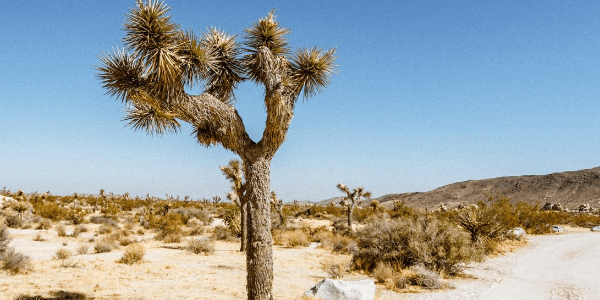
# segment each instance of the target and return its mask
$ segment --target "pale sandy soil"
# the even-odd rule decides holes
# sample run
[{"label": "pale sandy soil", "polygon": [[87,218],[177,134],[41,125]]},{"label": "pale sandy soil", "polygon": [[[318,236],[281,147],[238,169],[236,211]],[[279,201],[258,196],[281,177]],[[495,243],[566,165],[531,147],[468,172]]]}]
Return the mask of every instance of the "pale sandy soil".
[{"label": "pale sandy soil", "polygon": [[[239,252],[237,243],[217,242],[215,254],[208,256],[192,254],[178,248],[185,246],[185,242],[177,244],[167,244],[153,240],[152,235],[136,236],[146,248],[146,254],[142,263],[129,265],[119,263],[124,247],[102,254],[93,253],[93,243],[89,243],[98,225],[86,224],[91,231],[76,237],[58,237],[55,230],[25,230],[9,229],[13,238],[11,245],[33,259],[33,268],[28,274],[10,275],[0,272],[0,299],[12,299],[20,294],[48,296],[51,291],[78,292],[97,299],[245,299],[245,255]],[[480,264],[472,264],[466,268],[466,278],[452,279],[447,282],[455,288],[449,290],[415,293],[395,293],[378,285],[375,299],[598,299],[600,276],[600,233],[592,233],[585,229],[570,229],[570,233],[544,236],[530,236],[526,247],[491,258]],[[333,254],[313,246],[296,249],[274,247],[274,299],[300,299],[303,292],[328,275],[321,268],[321,262],[327,259],[344,259],[349,260],[349,256]],[[75,255],[70,259],[77,263],[75,268],[61,268],[62,261],[52,258],[57,250],[64,247],[75,253],[81,244],[89,244],[89,253],[84,255]],[[343,279],[350,280],[368,278],[360,274],[350,274]],[[32,241],[39,232],[46,241]],[[67,226],[67,233],[72,232],[73,226]]]}]

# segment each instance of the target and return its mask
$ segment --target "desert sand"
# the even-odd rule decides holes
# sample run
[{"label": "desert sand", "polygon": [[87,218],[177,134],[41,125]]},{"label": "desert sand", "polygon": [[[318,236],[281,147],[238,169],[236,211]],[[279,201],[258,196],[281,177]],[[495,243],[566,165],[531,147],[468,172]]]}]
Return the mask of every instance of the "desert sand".
[{"label": "desert sand", "polygon": [[[135,237],[145,246],[147,252],[141,263],[128,265],[117,262],[122,255],[124,246],[108,253],[95,254],[91,240],[98,225],[88,224],[90,231],[77,237],[59,237],[55,230],[9,229],[13,239],[11,246],[31,257],[33,268],[26,274],[10,275],[2,273],[0,279],[0,299],[12,299],[18,295],[47,296],[52,292],[61,291],[81,293],[99,299],[245,299],[245,255],[238,251],[238,244],[233,242],[217,242],[215,254],[207,256],[192,254],[184,250],[185,243],[171,244],[155,241],[150,234]],[[420,293],[399,293],[387,290],[381,285],[377,286],[376,299],[597,299],[599,294],[600,266],[600,233],[571,229],[569,233],[539,236],[529,236],[527,246],[488,259],[482,263],[467,265],[465,272],[466,276],[447,280],[454,288],[440,291],[424,291]],[[276,299],[301,299],[303,292],[328,275],[321,268],[321,262],[328,259],[349,260],[350,256],[329,253],[313,244],[308,247],[293,249],[274,246],[274,295]],[[74,254],[79,246],[85,244],[90,246],[87,254],[73,256],[70,260],[72,267],[63,267],[63,261],[53,258],[59,248],[69,248]],[[354,273],[346,276],[343,280],[352,280],[368,278],[364,275]],[[38,232],[45,241],[33,241]],[[74,226],[67,226],[67,232],[72,231]]]}]

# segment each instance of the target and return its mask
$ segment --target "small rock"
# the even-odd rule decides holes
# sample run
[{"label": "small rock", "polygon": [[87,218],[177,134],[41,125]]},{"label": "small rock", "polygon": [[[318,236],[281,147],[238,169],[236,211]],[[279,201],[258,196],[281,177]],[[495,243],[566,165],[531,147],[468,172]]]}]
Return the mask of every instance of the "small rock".
[{"label": "small rock", "polygon": [[565,232],[567,231],[561,226],[557,225],[553,225],[551,226],[552,230],[556,233],[560,233]]},{"label": "small rock", "polygon": [[600,232],[600,225],[598,226],[593,227],[592,226],[591,231]]},{"label": "small rock", "polygon": [[520,227],[515,227],[507,232],[507,235],[516,239],[521,240],[524,236],[525,238],[526,233],[524,229]]},{"label": "small rock", "polygon": [[373,280],[369,279],[354,281],[347,281],[335,280],[327,278],[319,282],[312,288],[305,292],[305,296],[326,300],[373,300],[375,293],[375,285]]}]

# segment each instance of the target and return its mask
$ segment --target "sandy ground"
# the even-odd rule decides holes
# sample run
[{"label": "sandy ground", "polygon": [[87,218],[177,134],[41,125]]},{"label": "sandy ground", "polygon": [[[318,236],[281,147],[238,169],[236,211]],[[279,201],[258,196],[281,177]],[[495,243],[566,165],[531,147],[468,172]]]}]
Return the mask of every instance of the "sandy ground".
[{"label": "sandy ground", "polygon": [[[49,296],[52,291],[78,292],[97,299],[246,299],[245,284],[245,255],[239,252],[237,243],[217,242],[215,255],[207,256],[192,254],[180,249],[185,243],[167,244],[153,240],[151,235],[135,236],[147,248],[143,263],[130,265],[118,263],[124,247],[102,254],[93,254],[93,244],[88,241],[94,237],[95,224],[87,224],[91,231],[76,237],[58,237],[54,230],[23,230],[9,229],[13,238],[11,245],[32,258],[34,267],[28,274],[10,275],[0,272],[0,299],[12,299],[20,294]],[[543,236],[530,236],[528,245],[521,249],[489,259],[482,263],[468,266],[465,278],[453,279],[448,282],[456,288],[448,290],[418,293],[398,293],[387,290],[382,286],[377,287],[376,299],[596,299],[600,299],[600,255],[600,233],[593,233],[583,229],[571,229],[569,233]],[[349,256],[335,255],[313,246],[294,250],[274,246],[274,299],[300,299],[303,292],[328,275],[321,268],[321,262],[327,259],[344,259],[349,260]],[[70,258],[77,266],[70,268],[61,267],[62,261],[52,258],[58,249],[67,248],[76,254],[76,249],[82,244],[90,244],[89,253]],[[343,279],[348,280],[368,278],[359,274],[352,274]],[[32,241],[39,232],[46,241]],[[67,233],[72,230],[73,226],[67,226]]]}]

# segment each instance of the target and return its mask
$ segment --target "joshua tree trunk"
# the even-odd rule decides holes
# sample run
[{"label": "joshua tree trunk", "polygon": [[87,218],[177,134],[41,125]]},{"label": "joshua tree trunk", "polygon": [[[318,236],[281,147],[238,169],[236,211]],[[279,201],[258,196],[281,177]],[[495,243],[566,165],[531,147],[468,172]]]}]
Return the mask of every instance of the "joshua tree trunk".
[{"label": "joshua tree trunk", "polygon": [[247,201],[243,200],[240,200],[241,231],[241,240],[240,251],[242,252],[246,252],[247,248],[247,243],[248,229],[247,231],[248,225],[248,220],[247,216],[248,208]]},{"label": "joshua tree trunk", "polygon": [[247,266],[247,291],[249,300],[272,300],[273,268],[272,243],[269,194],[270,188],[270,159],[262,157],[249,161],[248,159],[245,163],[247,172],[246,172],[248,221],[248,235],[246,260]]},{"label": "joshua tree trunk", "polygon": [[355,205],[351,204],[348,207],[347,212],[347,216],[348,226],[351,230],[352,228],[352,217],[354,206]]}]

